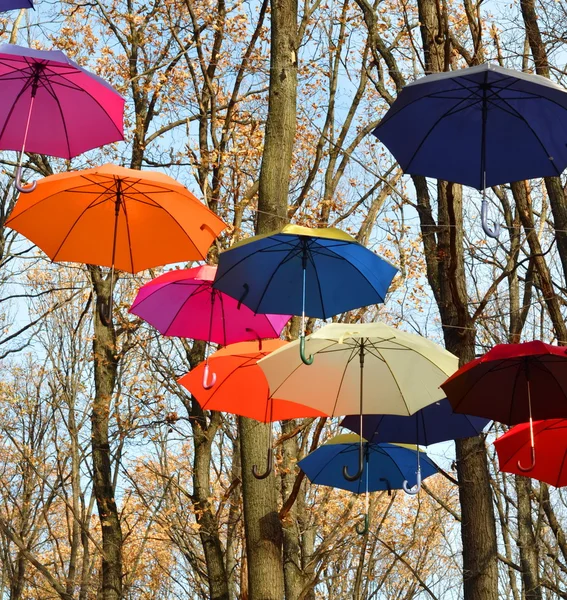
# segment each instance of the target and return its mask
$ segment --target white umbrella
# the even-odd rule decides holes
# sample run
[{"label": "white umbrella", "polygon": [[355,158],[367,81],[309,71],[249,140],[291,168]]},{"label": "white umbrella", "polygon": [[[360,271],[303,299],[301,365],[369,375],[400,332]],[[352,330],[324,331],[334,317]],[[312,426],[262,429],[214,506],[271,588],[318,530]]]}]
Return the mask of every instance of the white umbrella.
[{"label": "white umbrella", "polygon": [[[332,416],[360,414],[362,427],[363,414],[387,414],[410,415],[430,404],[444,398],[446,394],[438,387],[458,369],[458,359],[439,345],[419,335],[409,333],[380,323],[358,324],[345,324],[331,323],[306,338],[306,354],[318,355],[311,366],[304,365],[297,350],[298,341],[292,342],[257,362],[266,375],[272,395],[314,408]],[[359,472],[352,476],[344,469],[345,477],[351,480],[357,479],[362,471],[363,461],[363,449],[361,444]]]}]

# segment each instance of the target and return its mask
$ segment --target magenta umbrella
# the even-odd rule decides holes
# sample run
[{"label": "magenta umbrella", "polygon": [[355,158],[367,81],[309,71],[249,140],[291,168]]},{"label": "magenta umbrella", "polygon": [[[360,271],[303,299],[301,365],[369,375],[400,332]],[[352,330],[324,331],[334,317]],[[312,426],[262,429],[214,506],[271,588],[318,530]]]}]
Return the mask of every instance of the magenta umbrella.
[{"label": "magenta umbrella", "polygon": [[[163,335],[196,339],[223,345],[265,338],[277,338],[292,315],[257,314],[237,300],[211,286],[215,278],[217,267],[208,265],[189,269],[169,271],[141,287],[129,312],[140,317],[156,328]],[[207,362],[203,375],[203,385],[207,390],[216,382],[215,373],[209,382]]]},{"label": "magenta umbrella", "polygon": [[21,151],[15,185],[21,193],[33,191],[35,184],[24,188],[21,184],[21,170],[24,151],[70,159],[90,149],[123,139],[123,122],[124,100],[115,89],[102,79],[79,66],[62,52],[37,50],[9,44],[0,45],[0,149]]}]

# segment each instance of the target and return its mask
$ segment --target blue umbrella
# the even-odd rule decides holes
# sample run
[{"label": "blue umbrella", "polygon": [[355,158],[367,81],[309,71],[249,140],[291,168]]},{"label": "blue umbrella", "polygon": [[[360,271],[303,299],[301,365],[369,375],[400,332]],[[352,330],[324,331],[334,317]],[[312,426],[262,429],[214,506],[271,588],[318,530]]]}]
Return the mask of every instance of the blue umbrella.
[{"label": "blue umbrella", "polygon": [[336,436],[297,463],[312,483],[346,490],[359,494],[366,493],[366,513],[364,530],[356,530],[363,535],[368,529],[368,493],[381,490],[402,489],[408,493],[416,494],[421,485],[421,481],[437,472],[437,467],[425,454],[408,447],[386,443],[379,444],[364,442],[364,466],[360,477],[352,481],[344,478],[343,471],[345,463],[350,472],[358,470],[360,437],[354,434],[342,434]]},{"label": "blue umbrella", "polygon": [[373,304],[382,303],[397,269],[388,262],[360,244],[349,235],[335,228],[321,229],[311,229],[294,225],[287,225],[273,234],[253,237],[242,241],[220,255],[214,287],[237,299],[257,313],[301,315],[300,351],[305,364],[311,364],[313,357],[307,358],[304,353],[305,316],[326,319],[336,314]]},{"label": "blue umbrella", "polygon": [[404,172],[464,184],[483,191],[482,216],[483,227],[488,236],[498,237],[499,227],[491,230],[487,223],[486,187],[530,178],[560,175],[567,165],[567,93],[562,87],[541,76],[527,74],[490,64],[484,64],[474,67],[425,76],[405,87],[373,133],[381,141],[390,149]]},{"label": "blue umbrella", "polygon": [[[428,445],[445,441],[476,436],[483,430],[490,421],[489,419],[454,413],[450,402],[446,398],[440,401],[435,402],[409,416],[405,415],[364,415],[362,434],[364,438],[374,443],[391,442]],[[360,435],[360,415],[349,415],[343,419],[340,425]]]},{"label": "blue umbrella", "polygon": [[33,8],[33,0],[0,0],[0,12],[6,12],[12,10],[20,9],[25,8]]}]

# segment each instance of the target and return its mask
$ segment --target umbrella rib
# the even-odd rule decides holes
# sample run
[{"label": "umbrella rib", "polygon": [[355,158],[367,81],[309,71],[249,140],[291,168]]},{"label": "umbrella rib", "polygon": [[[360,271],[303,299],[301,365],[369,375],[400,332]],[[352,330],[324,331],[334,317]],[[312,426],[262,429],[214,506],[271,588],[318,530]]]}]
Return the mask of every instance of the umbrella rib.
[{"label": "umbrella rib", "polygon": [[[350,357],[346,361],[337,391],[333,408],[332,414],[335,414],[338,402],[342,387],[346,374],[348,368],[353,359],[357,356],[359,349],[358,345],[354,347],[351,347],[351,353]],[[360,435],[362,436],[362,431]]]},{"label": "umbrella rib", "polygon": [[[322,246],[326,249],[328,249],[330,254],[334,255],[334,258],[344,261],[351,265],[358,273],[368,284],[368,285],[378,293],[375,287],[365,274],[359,269],[359,267],[349,260],[337,253],[329,247]],[[386,264],[391,264],[380,256],[374,255]],[[379,303],[384,303],[385,298],[382,298],[381,294],[377,294],[383,300]],[[353,242],[346,242],[342,245],[349,245],[353,244]],[[399,270],[395,267],[392,267],[395,268],[397,272]]]},{"label": "umbrella rib", "polygon": [[[107,117],[120,136],[120,139],[124,139],[124,135],[123,133],[110,116],[108,112],[96,98],[89,92],[84,88],[80,86],[80,92],[86,95],[96,104],[97,104],[102,111]],[[100,85],[103,85],[92,77],[90,73],[81,69],[79,69],[87,78],[88,76],[92,81],[96,81]],[[113,88],[105,88],[108,89],[115,94],[120,100],[124,100],[120,94]],[[65,77],[63,77],[67,82],[72,83]]]},{"label": "umbrella rib", "polygon": [[7,116],[1,131],[0,132],[0,139],[2,139],[11,117],[14,111],[19,100],[30,86],[31,86],[32,82],[28,77],[28,79],[14,100],[11,108]]},{"label": "umbrella rib", "polygon": [[271,283],[275,277],[280,268],[285,264],[296,257],[292,256],[293,250],[292,250],[280,261],[276,268],[271,274],[268,280],[265,285],[261,295],[254,309],[253,309],[255,313],[261,312],[260,310],[260,306],[266,294]]},{"label": "umbrella rib", "polygon": [[313,255],[311,246],[315,244],[310,242],[307,246],[308,248],[308,258],[312,265],[317,283],[323,316],[325,320],[327,317],[324,304],[323,296],[323,292],[317,269]]},{"label": "umbrella rib", "polygon": [[405,405],[408,412],[408,416],[412,415],[413,414],[410,409],[403,394],[399,384],[390,366],[386,360],[384,360],[384,363],[388,369],[394,381],[402,399],[404,405]]},{"label": "umbrella rib", "polygon": [[[528,128],[539,143],[541,147],[549,158],[550,154],[545,145],[538,135],[523,115],[516,110],[508,101],[503,98],[499,97],[501,101],[507,105],[510,110],[514,111],[519,119],[524,122],[527,128]],[[557,175],[561,175],[561,172],[557,168],[554,161],[550,161],[553,163],[553,166],[557,173]]]},{"label": "umbrella rib", "polygon": [[62,249],[64,245],[74,229],[85,214],[97,201],[101,196],[95,199],[88,205],[82,210],[72,225],[67,232],[64,237],[53,256],[52,260],[55,261],[57,260],[57,256]]},{"label": "umbrella rib", "polygon": [[[282,386],[295,374],[297,370],[304,366],[301,360],[286,377],[282,381],[273,391],[269,388],[269,394],[273,397]],[[336,345],[336,342],[329,340],[331,343],[331,345]],[[293,347],[297,347],[297,344],[293,345],[290,344],[288,347],[292,346]],[[317,354],[321,353],[321,351],[317,351]]]},{"label": "umbrella rib", "polygon": [[[495,363],[487,372],[482,374],[482,377],[478,377],[457,402],[454,405],[452,401],[453,412],[455,412],[463,402],[464,400],[475,387],[480,383],[481,379],[493,372],[500,370],[502,370],[498,368],[501,367],[502,363],[507,362],[506,360],[500,360],[496,361],[490,361]],[[511,365],[510,368],[513,366],[517,366],[515,362],[514,365]],[[486,364],[485,362],[481,364]]]},{"label": "umbrella rib", "polygon": [[[203,410],[211,410],[207,409],[207,405],[211,402],[216,394],[230,379],[233,374],[239,369],[254,366],[254,363],[250,364],[246,362],[244,364],[240,364],[230,371],[227,376],[222,379],[219,383],[215,384],[214,389],[209,396],[204,404],[199,403]],[[228,410],[222,412],[229,412],[232,414],[239,414]],[[192,396],[193,396],[198,400],[197,396],[191,392]]]},{"label": "umbrella rib", "polygon": [[[224,304],[224,297],[223,293],[209,285],[209,288],[211,292],[211,297],[212,299],[216,293],[218,296],[218,300],[221,306],[220,310],[220,314],[222,322],[223,341],[225,346],[227,345],[226,322]],[[212,311],[215,305],[211,302],[211,309]]]},{"label": "umbrella rib", "polygon": [[62,125],[63,125],[66,147],[67,145],[68,157],[71,158],[72,156],[69,138],[69,134],[67,128],[65,117],[60,101],[49,79],[45,78],[45,83],[44,78],[40,78],[40,82],[42,82],[44,87],[48,93],[52,96],[55,102],[60,113]]},{"label": "umbrella rib", "polygon": [[426,141],[441,121],[473,106],[480,103],[480,100],[475,99],[475,100],[465,106],[460,106],[464,102],[470,100],[470,98],[464,98],[448,111],[441,115],[430,128],[424,136],[407,163],[403,170],[406,171],[410,168],[411,164]]},{"label": "umbrella rib", "polygon": [[[255,253],[261,253],[269,250],[260,249],[253,252],[245,255],[227,269],[216,281],[217,282],[219,281],[234,269],[250,258],[251,255]],[[282,245],[289,245],[289,242],[282,242],[279,240],[272,240],[274,243],[268,249],[276,251],[277,246]],[[236,248],[231,251],[236,252],[241,248]],[[232,250],[230,248],[227,251],[227,252]]]},{"label": "umbrella rib", "polygon": [[330,457],[310,480],[314,483],[316,483],[315,481],[327,467],[331,461],[335,459],[339,456],[344,453],[348,453],[354,451],[359,446],[356,444],[352,444],[356,448],[349,448],[350,444],[339,444],[336,446],[340,446],[344,445],[348,447],[337,450],[334,455]]},{"label": "umbrella rib", "polygon": [[134,267],[134,260],[132,248],[132,241],[128,213],[126,205],[126,201],[122,200],[119,205],[122,209],[124,214],[126,227],[127,236],[128,244],[128,250],[130,258],[130,262],[132,271],[130,272],[135,273],[136,271]]}]

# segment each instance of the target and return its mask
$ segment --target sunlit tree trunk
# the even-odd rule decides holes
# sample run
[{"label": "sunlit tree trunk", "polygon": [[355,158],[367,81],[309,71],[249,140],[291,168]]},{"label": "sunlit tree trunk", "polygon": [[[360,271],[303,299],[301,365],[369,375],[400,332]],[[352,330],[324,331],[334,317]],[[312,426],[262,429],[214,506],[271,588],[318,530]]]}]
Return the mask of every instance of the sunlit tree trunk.
[{"label": "sunlit tree trunk", "polygon": [[[268,233],[284,225],[287,220],[288,189],[296,124],[297,66],[297,0],[271,0],[271,51],[269,101],[262,165],[260,174],[258,214],[256,233],[261,234]],[[239,428],[241,448],[243,499],[248,567],[249,600],[281,600],[284,596],[284,583],[282,557],[282,528],[278,513],[278,497],[275,477],[273,473],[265,479],[257,480],[251,472],[254,464],[261,470],[265,469],[269,425],[263,425],[245,418],[239,418]]]},{"label": "sunlit tree trunk", "polygon": [[109,278],[103,278],[100,267],[90,266],[89,268],[95,294],[94,329],[93,345],[95,389],[91,415],[92,433],[92,451],[93,489],[97,504],[102,536],[102,563],[101,600],[118,600],[122,598],[122,578],[123,574],[122,557],[123,538],[120,518],[116,503],[110,452],[109,425],[112,400],[115,388],[118,366],[116,333],[112,319],[105,318],[112,292]]}]

